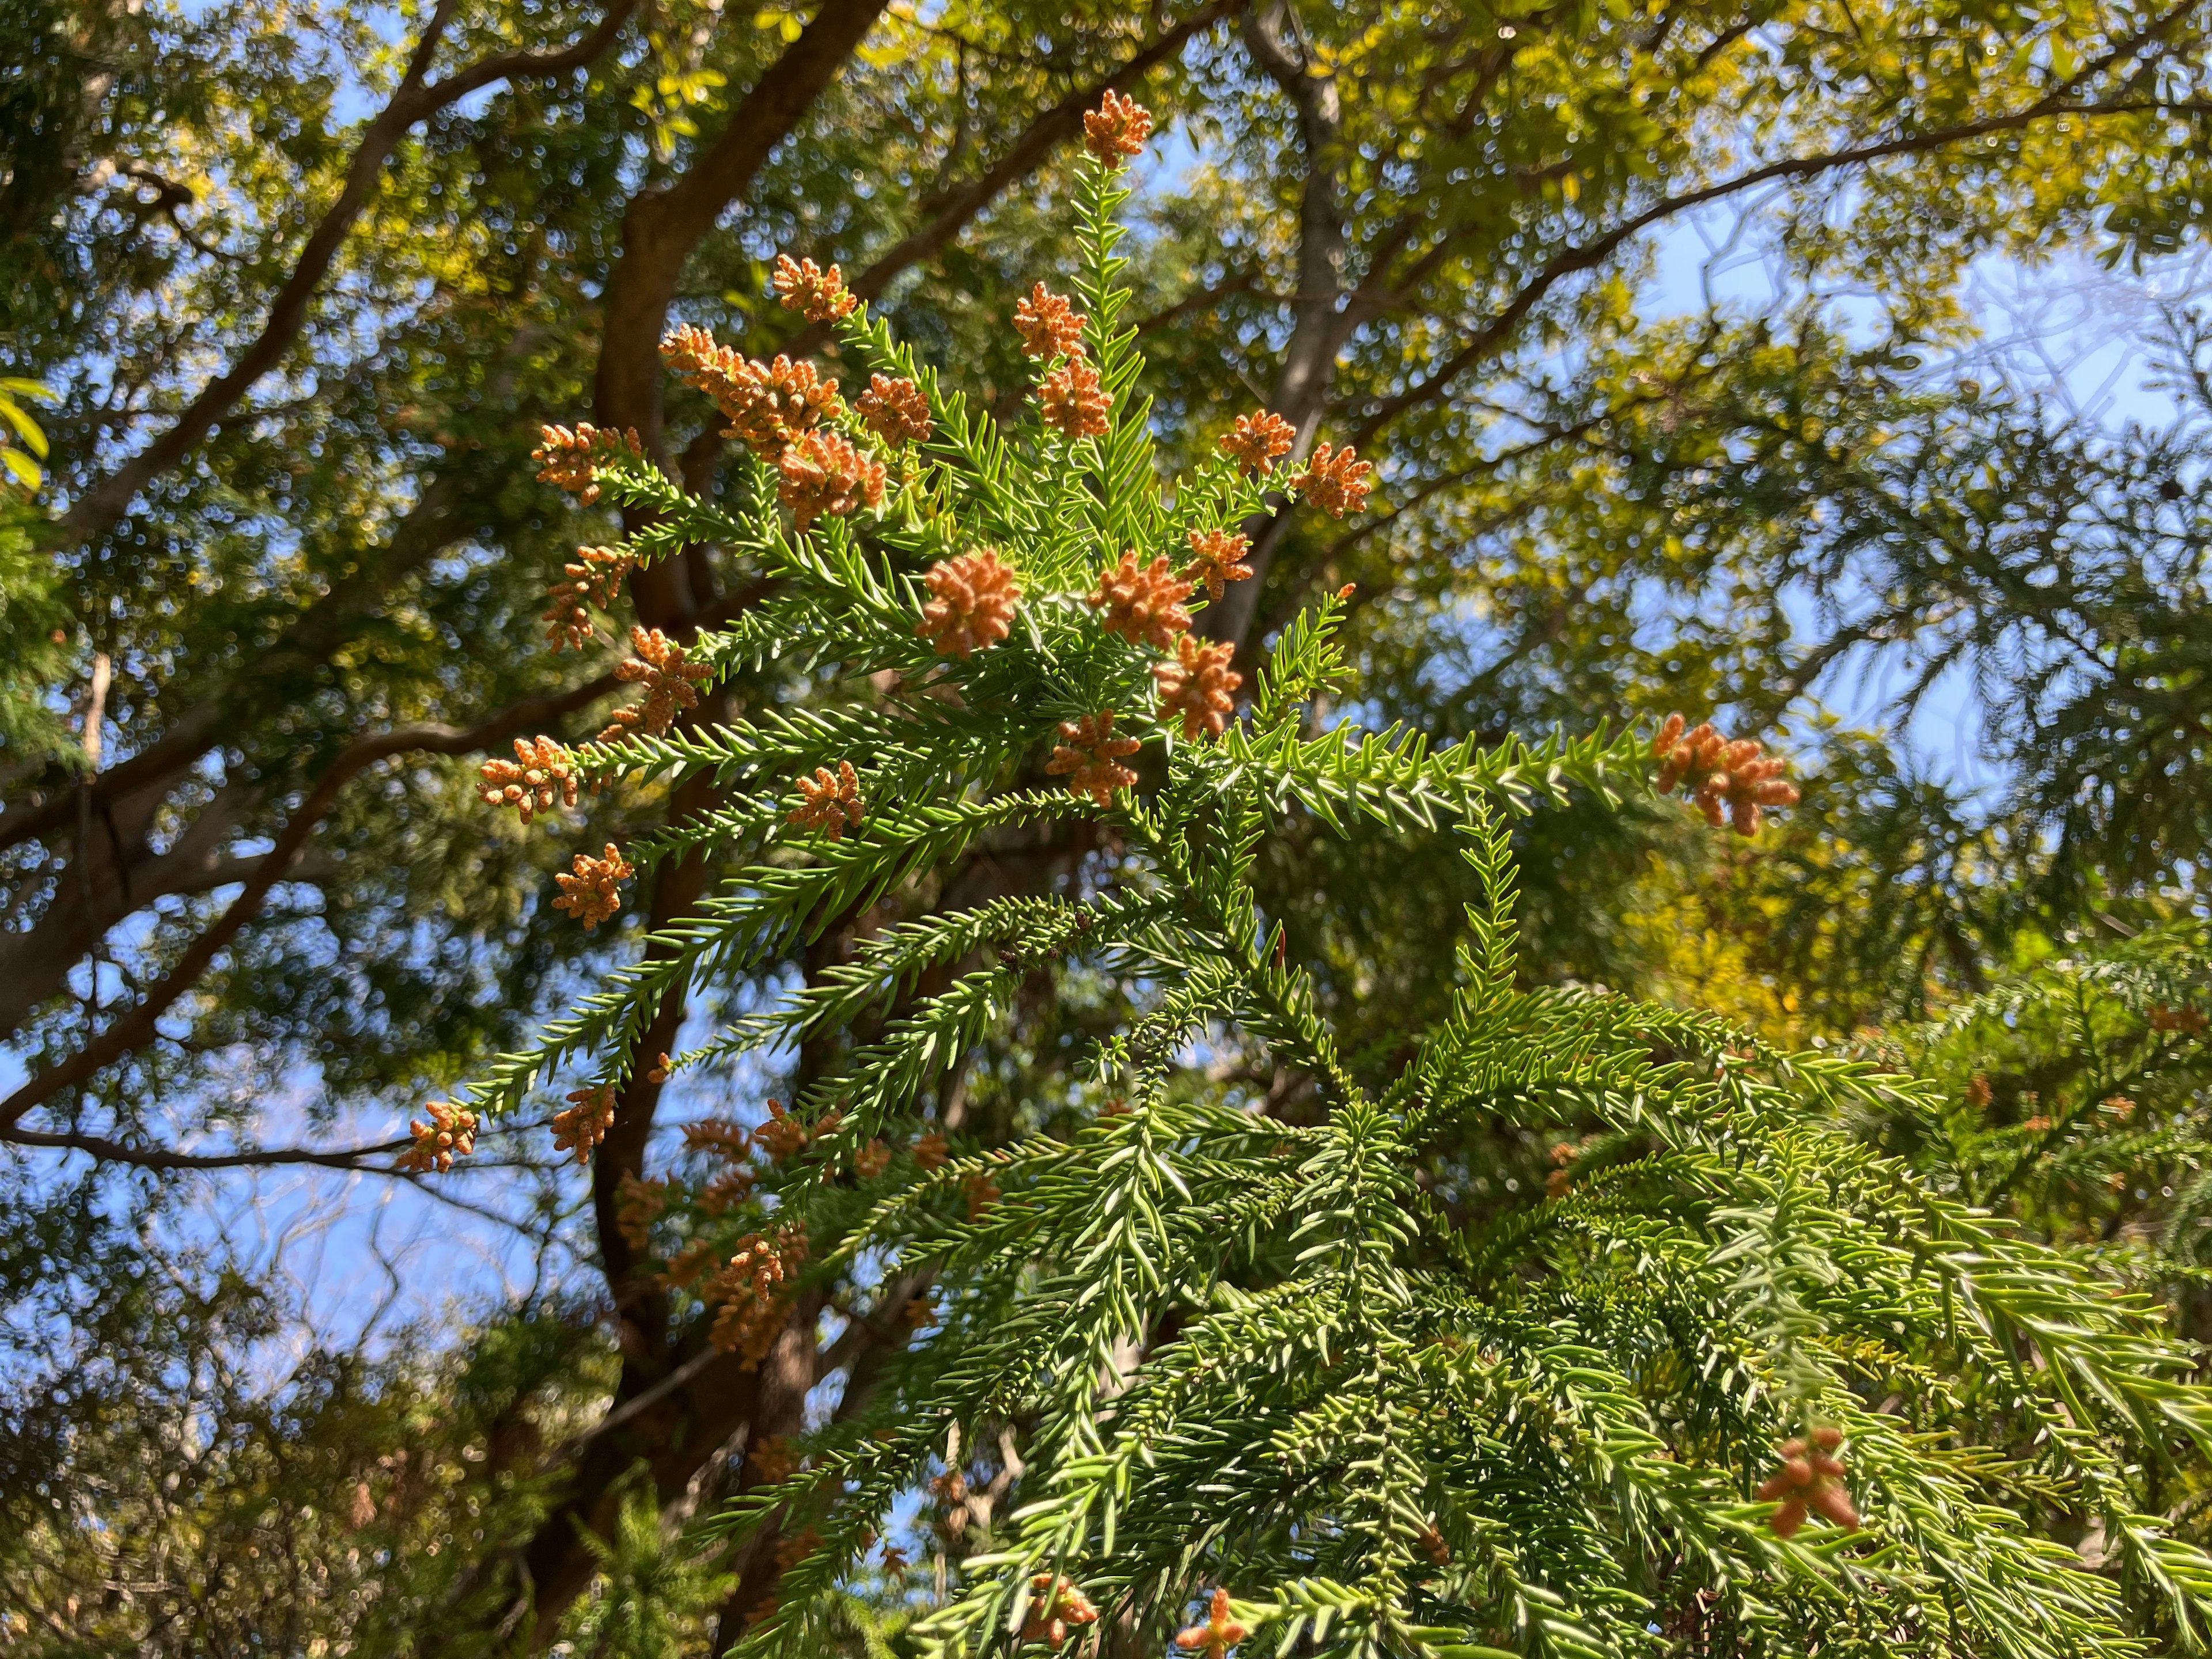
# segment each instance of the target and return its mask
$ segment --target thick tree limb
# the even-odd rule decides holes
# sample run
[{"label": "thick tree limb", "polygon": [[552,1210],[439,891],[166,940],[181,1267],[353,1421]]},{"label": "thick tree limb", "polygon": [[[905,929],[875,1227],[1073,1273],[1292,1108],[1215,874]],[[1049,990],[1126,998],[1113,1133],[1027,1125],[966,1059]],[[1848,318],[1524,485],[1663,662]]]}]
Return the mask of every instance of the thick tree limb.
[{"label": "thick tree limb", "polygon": [[664,189],[644,191],[632,199],[623,216],[621,252],[609,281],[595,391],[595,418],[603,426],[635,428],[657,452],[660,430],[660,365],[657,349],[682,270],[694,248],[726,209],[748,189],[773,150],[803,119],[884,10],[888,0],[824,0],[811,20],[732,111],[721,130],[683,175]]},{"label": "thick tree limb", "polygon": [[815,1332],[822,1302],[817,1295],[802,1296],[775,1346],[757,1369],[747,1368],[738,1354],[714,1352],[714,1359],[656,1406],[643,1412],[622,1430],[592,1441],[566,1500],[550,1514],[525,1553],[525,1566],[534,1593],[534,1650],[550,1645],[562,1613],[599,1569],[599,1559],[582,1542],[582,1528],[611,1535],[617,1483],[641,1458],[659,1492],[677,1492],[742,1429],[751,1444],[769,1435],[794,1433],[801,1425],[806,1395],[819,1379]]}]

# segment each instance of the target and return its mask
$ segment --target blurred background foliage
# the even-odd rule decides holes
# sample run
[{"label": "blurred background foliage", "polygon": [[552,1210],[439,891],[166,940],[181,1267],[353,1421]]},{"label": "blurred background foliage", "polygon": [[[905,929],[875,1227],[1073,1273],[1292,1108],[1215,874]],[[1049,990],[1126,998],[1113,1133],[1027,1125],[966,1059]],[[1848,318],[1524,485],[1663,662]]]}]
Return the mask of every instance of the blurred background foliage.
[{"label": "blurred background foliage", "polygon": [[[1926,1173],[2171,1302],[2191,1335],[2209,1337],[2204,1098],[2212,329],[2197,278],[2212,195],[2212,7],[2007,0],[1480,0],[1048,6],[828,0],[811,12],[684,1],[0,1],[0,763],[1,1066],[0,1644],[28,1653],[705,1652],[728,1640],[775,1569],[689,1548],[684,1522],[743,1483],[776,1430],[767,1403],[720,1416],[670,1383],[698,1343],[628,1278],[612,1218],[623,1174],[701,1175],[677,1136],[684,1115],[755,1117],[791,1076],[728,1075],[706,1094],[626,1110],[636,1142],[584,1180],[551,1158],[538,1123],[486,1136],[474,1168],[434,1191],[387,1168],[407,1112],[538,1019],[687,896],[670,886],[591,936],[550,909],[553,869],[701,803],[613,791],[573,836],[522,836],[477,805],[473,767],[518,733],[588,733],[611,692],[612,647],[547,659],[538,613],[564,558],[619,527],[536,481],[527,456],[544,421],[634,426],[699,488],[725,460],[704,400],[661,386],[651,345],[665,321],[702,322],[753,355],[824,349],[766,295],[776,250],[838,262],[943,374],[1008,410],[1028,384],[1008,315],[1036,278],[1067,283],[1071,114],[1121,84],[1159,112],[1133,270],[1166,450],[1181,457],[1259,404],[1382,465],[1366,517],[1278,524],[1212,625],[1249,653],[1322,591],[1357,582],[1347,707],[1452,738],[1706,714],[1795,753],[1806,799],[1754,843],[1720,845],[1668,810],[1546,811],[1522,829],[1524,970],[1717,1007],[1779,1042],[1869,1047],[1943,1079],[1957,1111],[1859,1126]],[[1454,845],[1305,823],[1263,854],[1270,905],[1352,1037],[1420,1022],[1446,999],[1467,872]],[[1036,975],[1023,1016],[962,1073],[966,1133],[987,1141],[1050,1119],[1072,1047],[1127,989],[1081,964]],[[853,1587],[850,1650],[881,1656],[1019,1482],[1016,1440],[949,1468],[880,1581]],[[2140,397],[2086,399],[2057,339],[1982,303],[1992,269],[2073,286],[2130,337]],[[637,595],[638,621],[679,633],[751,604],[747,573],[700,547]],[[995,889],[1077,884],[1098,848],[1010,841],[992,849]],[[710,716],[838,692],[775,666],[725,688]],[[860,1364],[829,1317],[812,1392],[781,1419],[819,1418]],[[1548,1148],[1486,1148],[1481,1191],[1542,1188]],[[1224,1052],[1210,1074],[1296,1114],[1301,1079],[1245,1076]],[[780,963],[744,994],[768,996],[830,963]],[[962,868],[912,902],[975,890]]]}]

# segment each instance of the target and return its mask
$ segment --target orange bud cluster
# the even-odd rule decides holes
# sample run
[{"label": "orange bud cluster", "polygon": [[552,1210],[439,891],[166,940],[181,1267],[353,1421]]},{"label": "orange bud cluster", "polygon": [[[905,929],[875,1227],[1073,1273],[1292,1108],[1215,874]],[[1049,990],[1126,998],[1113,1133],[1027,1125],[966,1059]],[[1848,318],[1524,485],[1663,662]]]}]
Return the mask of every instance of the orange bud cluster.
[{"label": "orange bud cluster", "polygon": [[787,1480],[801,1468],[804,1459],[793,1446],[791,1436],[768,1436],[753,1449],[748,1459],[761,1484],[776,1485]]},{"label": "orange bud cluster", "polygon": [[822,515],[848,515],[864,504],[872,508],[882,501],[887,473],[883,465],[861,454],[848,439],[835,432],[809,432],[784,451],[779,461],[779,499],[793,514],[796,526],[802,534]]},{"label": "orange bud cluster", "polygon": [[926,442],[932,435],[933,428],[927,398],[913,379],[872,374],[869,387],[856,401],[855,409],[866,428],[893,448],[902,447],[907,442]]},{"label": "orange bud cluster", "polygon": [[700,1206],[709,1216],[720,1217],[744,1204],[751,1195],[757,1183],[757,1173],[749,1166],[722,1171],[710,1180],[700,1192]]},{"label": "orange bud cluster", "polygon": [[556,878],[562,892],[554,901],[554,908],[568,912],[589,931],[619,911],[622,904],[617,885],[635,873],[634,866],[623,857],[616,843],[607,842],[604,857],[594,859],[579,853],[573,860],[573,873],[557,873]]},{"label": "orange bud cluster", "polygon": [[1097,111],[1086,112],[1084,118],[1085,149],[1108,170],[1119,169],[1124,160],[1140,154],[1154,125],[1150,112],[1128,97],[1109,88]]},{"label": "orange bud cluster", "polygon": [[1189,629],[1190,616],[1181,602],[1189,595],[1193,584],[1175,574],[1164,555],[1155,557],[1148,566],[1139,566],[1135,551],[1127,550],[1117,563],[1101,572],[1097,590],[1085,602],[1103,612],[1101,619],[1106,629],[1133,642],[1165,651],[1173,649],[1176,637]]},{"label": "orange bud cluster", "polygon": [[964,658],[1006,637],[1022,592],[1012,568],[1003,562],[994,550],[986,549],[937,562],[925,574],[924,583],[933,598],[924,605],[917,636],[931,640],[939,654]]},{"label": "orange bud cluster", "polygon": [[724,407],[732,420],[727,435],[743,442],[764,461],[777,462],[791,445],[843,411],[836,383],[822,377],[811,362],[794,362],[780,354],[769,364],[747,363],[749,374]]},{"label": "orange bud cluster", "polygon": [[1264,410],[1257,415],[1238,416],[1231,431],[1219,441],[1220,450],[1238,462],[1244,471],[1262,476],[1269,474],[1276,459],[1290,452],[1295,443],[1295,428],[1281,416]]},{"label": "orange bud cluster", "polygon": [[668,1289],[684,1289],[692,1285],[712,1262],[715,1254],[714,1245],[707,1240],[694,1240],[672,1258],[666,1269],[658,1276],[659,1282]]},{"label": "orange bud cluster", "polygon": [[1581,1154],[1581,1149],[1574,1144],[1562,1142],[1551,1148],[1550,1156],[1556,1167],[1547,1175],[1547,1193],[1551,1199],[1561,1198],[1571,1189],[1574,1177],[1573,1165]]},{"label": "orange bud cluster", "polygon": [[2203,1035],[2207,1028],[2207,1018],[2203,1012],[2192,1007],[2176,1008],[2155,1004],[2148,1012],[2148,1023],[2151,1030],[2164,1033],[2176,1033],[2193,1036]]},{"label": "orange bud cluster", "polygon": [[1992,1087],[1986,1075],[1977,1073],[1970,1081],[1964,1093],[1965,1101],[1970,1106],[1978,1109],[1988,1107],[1993,1097]]},{"label": "orange bud cluster", "polygon": [[1348,445],[1338,451],[1324,442],[1316,447],[1307,464],[1290,478],[1289,488],[1309,504],[1336,519],[1364,510],[1371,488],[1372,464],[1358,459],[1355,450]]},{"label": "orange bud cluster", "polygon": [[1109,805],[1114,792],[1134,785],[1137,775],[1121,763],[1121,757],[1135,752],[1142,746],[1138,739],[1114,737],[1114,712],[1109,708],[1076,721],[1061,721],[1059,730],[1062,741],[1055,746],[1045,769],[1049,775],[1068,777],[1071,794],[1088,797],[1102,808]]},{"label": "orange bud cluster", "polygon": [[1683,716],[1670,714],[1655,739],[1653,753],[1662,763],[1655,787],[1663,794],[1681,787],[1712,828],[1731,823],[1737,834],[1748,837],[1758,833],[1764,807],[1795,804],[1800,798],[1798,789],[1781,776],[1788,766],[1783,757],[1762,757],[1762,744],[1753,739],[1729,740],[1708,721],[1685,733]]},{"label": "orange bud cluster", "polygon": [[776,1571],[787,1574],[823,1546],[823,1535],[810,1525],[787,1537],[780,1537],[776,1541]]},{"label": "orange bud cluster", "polygon": [[1778,1448],[1783,1462],[1779,1470],[1756,1490],[1759,1499],[1782,1504],[1769,1523],[1777,1535],[1787,1540],[1801,1529],[1809,1508],[1845,1531],[1858,1529],[1862,1519],[1844,1482],[1848,1470],[1835,1453],[1843,1437],[1840,1431],[1830,1425],[1814,1430],[1809,1448],[1806,1440],[1790,1438]]},{"label": "orange bud cluster", "polygon": [[809,1527],[778,1540],[774,1554],[775,1564],[779,1573],[788,1571],[820,1547],[821,1538],[817,1528]]},{"label": "orange bud cluster", "polygon": [[539,618],[546,623],[545,637],[556,654],[565,647],[580,651],[596,638],[596,628],[580,591],[571,583],[555,583],[548,592],[549,607]]},{"label": "orange bud cluster", "polygon": [[941,1133],[933,1129],[925,1133],[916,1141],[914,1150],[916,1163],[923,1171],[931,1172],[944,1166],[950,1159],[949,1142]]},{"label": "orange bud cluster", "polygon": [[1433,1522],[1424,1526],[1417,1538],[1422,1547],[1435,1565],[1440,1568],[1449,1565],[1454,1557],[1449,1543]]},{"label": "orange bud cluster", "polygon": [[680,325],[672,329],[659,342],[659,352],[665,366],[679,378],[713,396],[717,383],[736,374],[743,357],[733,348],[720,345],[708,329],[691,325]]},{"label": "orange bud cluster", "polygon": [[710,665],[689,662],[685,646],[667,638],[659,629],[634,626],[630,635],[635,655],[617,666],[615,676],[619,682],[641,684],[647,691],[644,702],[616,711],[611,722],[596,738],[604,744],[628,735],[634,730],[651,735],[663,734],[670,728],[677,711],[696,708],[699,701],[697,685],[713,678]]},{"label": "orange bud cluster", "polygon": [[737,1252],[705,1286],[705,1300],[719,1308],[708,1340],[720,1351],[738,1353],[745,1369],[754,1368],[764,1358],[781,1327],[784,1287],[793,1277],[807,1254],[805,1235],[793,1229],[782,1229],[772,1238],[756,1233],[741,1240]]},{"label": "orange bud cluster", "polygon": [[781,356],[766,364],[747,358],[732,348],[719,345],[707,330],[686,325],[672,331],[661,343],[661,355],[679,378],[709,396],[732,422],[724,434],[743,443],[763,460],[775,463],[798,438],[843,412],[836,382],[823,378],[812,364]]},{"label": "orange bud cluster", "polygon": [[1030,1582],[1031,1598],[1019,1638],[1024,1642],[1042,1642],[1054,1651],[1063,1645],[1073,1627],[1092,1624],[1099,1618],[1097,1609],[1070,1579],[1048,1573],[1039,1573]]},{"label": "orange bud cluster", "polygon": [[1068,297],[1050,293],[1043,281],[1038,281],[1030,295],[1017,302],[1013,325],[1022,338],[1025,356],[1047,360],[1060,356],[1076,358],[1086,356],[1082,336],[1089,319],[1086,314],[1075,312]]},{"label": "orange bud cluster", "polygon": [[643,447],[635,430],[620,433],[580,422],[574,428],[552,425],[541,427],[541,443],[531,458],[539,467],[538,480],[578,495],[581,505],[591,506],[599,498],[599,477],[601,470],[616,460],[642,459]]},{"label": "orange bud cluster", "polygon": [[803,775],[795,781],[802,804],[787,814],[787,822],[805,829],[823,830],[831,842],[839,842],[847,827],[857,828],[863,819],[865,804],[857,787],[857,775],[849,762],[840,761],[836,775],[825,767],[817,769],[811,778]]},{"label": "orange bud cluster", "polygon": [[854,1160],[855,1173],[861,1180],[872,1180],[882,1174],[890,1163],[892,1155],[890,1147],[880,1139],[874,1139],[855,1152]]},{"label": "orange bud cluster", "polygon": [[979,1171],[969,1176],[962,1185],[969,1219],[975,1219],[994,1206],[1002,1195],[1001,1188],[988,1174]]},{"label": "orange bud cluster", "polygon": [[580,650],[597,635],[586,601],[610,610],[625,577],[635,564],[635,554],[608,547],[580,547],[576,560],[563,566],[566,579],[548,589],[549,609],[540,615],[547,625],[545,637],[557,653],[563,647]]},{"label": "orange bud cluster", "polygon": [[787,1112],[781,1102],[772,1099],[768,1102],[768,1117],[753,1133],[756,1143],[771,1161],[781,1162],[794,1155],[805,1147],[810,1138],[808,1127]]},{"label": "orange bud cluster", "polygon": [[430,1102],[425,1108],[429,1121],[412,1120],[409,1127],[415,1143],[401,1153],[394,1166],[399,1171],[423,1173],[448,1171],[455,1158],[471,1154],[479,1118],[474,1112],[444,1102]]},{"label": "orange bud cluster", "polygon": [[514,742],[515,761],[489,760],[480,766],[479,798],[488,805],[515,806],[522,822],[528,824],[536,811],[549,809],[556,799],[571,808],[577,804],[579,786],[571,756],[556,739],[542,736],[533,739],[516,738]]},{"label": "orange bud cluster", "polygon": [[821,323],[840,319],[850,314],[859,305],[858,298],[845,289],[840,267],[833,262],[824,272],[811,258],[795,262],[787,254],[778,254],[772,276],[773,288],[785,307],[799,313],[808,322]]},{"label": "orange bud cluster", "polygon": [[1217,1589],[1211,1596],[1206,1623],[1184,1629],[1173,1638],[1176,1646],[1188,1653],[1204,1652],[1207,1659],[1224,1659],[1230,1649],[1243,1640],[1249,1632],[1231,1617],[1231,1597],[1226,1589]]},{"label": "orange bud cluster", "polygon": [[652,1226],[665,1211],[669,1198],[669,1182],[661,1179],[643,1179],[625,1172],[618,1186],[615,1203],[617,1231],[632,1250],[641,1252],[649,1248]]},{"label": "orange bud cluster", "polygon": [[1085,358],[1071,358],[1048,374],[1039,388],[1040,420],[1072,440],[1104,435],[1109,428],[1107,414],[1112,404],[1112,396],[1103,389],[1097,369]]},{"label": "orange bud cluster", "polygon": [[732,1162],[742,1162],[749,1156],[751,1147],[751,1133],[745,1127],[727,1119],[708,1119],[685,1124],[682,1131],[686,1151],[702,1151]]},{"label": "orange bud cluster", "polygon": [[1194,560],[1190,574],[1194,584],[1203,583],[1210,601],[1218,602],[1223,598],[1226,583],[1249,580],[1255,573],[1243,560],[1250,547],[1249,539],[1240,533],[1217,530],[1207,532],[1193,531],[1188,533]]},{"label": "orange bud cluster", "polygon": [[1234,692],[1242,682],[1242,676],[1229,666],[1235,655],[1234,646],[1226,642],[1202,646],[1187,633],[1177,641],[1178,659],[1157,665],[1152,669],[1161,696],[1157,714],[1164,721],[1180,717],[1183,738],[1194,741],[1201,730],[1218,737],[1235,710]]},{"label": "orange bud cluster", "polygon": [[564,1097],[572,1103],[568,1109],[555,1113],[552,1121],[556,1152],[573,1151],[578,1165],[588,1164],[592,1150],[603,1141],[616,1120],[616,1089],[611,1083],[570,1092]]}]

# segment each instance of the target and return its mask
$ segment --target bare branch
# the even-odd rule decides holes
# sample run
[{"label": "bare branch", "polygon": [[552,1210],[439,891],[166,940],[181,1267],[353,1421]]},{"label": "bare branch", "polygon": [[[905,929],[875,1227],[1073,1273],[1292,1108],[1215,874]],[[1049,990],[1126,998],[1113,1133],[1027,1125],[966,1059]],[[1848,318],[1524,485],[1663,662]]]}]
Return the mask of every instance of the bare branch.
[{"label": "bare branch", "polygon": [[1261,273],[1248,271],[1233,276],[1221,283],[1190,293],[1159,310],[1137,320],[1133,326],[1139,335],[1153,331],[1190,315],[1208,310],[1223,300],[1241,293],[1256,293],[1276,305],[1293,304],[1297,296],[1272,293],[1261,288]]},{"label": "bare branch", "polygon": [[362,1159],[386,1156],[412,1145],[410,1136],[344,1150],[321,1150],[305,1148],[248,1148],[228,1153],[200,1154],[137,1146],[104,1136],[64,1132],[42,1132],[11,1124],[0,1127],[0,1143],[84,1152],[98,1160],[163,1170],[203,1170],[302,1164],[349,1170],[362,1169]]}]

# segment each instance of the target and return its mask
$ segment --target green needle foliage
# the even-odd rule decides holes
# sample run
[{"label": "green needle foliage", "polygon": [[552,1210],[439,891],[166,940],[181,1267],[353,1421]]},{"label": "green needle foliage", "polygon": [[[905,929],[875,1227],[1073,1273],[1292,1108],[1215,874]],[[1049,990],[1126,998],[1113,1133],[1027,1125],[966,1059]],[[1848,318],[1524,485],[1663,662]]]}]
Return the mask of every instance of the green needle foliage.
[{"label": "green needle foliage", "polygon": [[2166,923],[2102,948],[2056,951],[1932,1022],[1882,1040],[1883,1056],[1942,1082],[1935,1112],[1904,1110],[1868,1125],[1869,1133],[1972,1202],[2017,1218],[2040,1237],[2103,1251],[2115,1274],[2174,1301],[2189,1328],[2201,1330],[2212,1258],[2212,1172],[2206,1170],[2203,1097],[2208,1080],[2206,940],[2203,924],[2192,919]]},{"label": "green needle foliage", "polygon": [[[2160,1310],[2064,1246],[2034,1243],[1854,1128],[1872,1115],[1942,1117],[1940,1091],[1860,1059],[1776,1051],[1715,1018],[1589,989],[1519,986],[1513,823],[1534,802],[1649,799],[1658,765],[1642,736],[1451,744],[1314,718],[1341,674],[1340,598],[1309,608],[1273,641],[1246,717],[1195,737],[1164,701],[1163,641],[1189,659],[1179,626],[1126,638],[1093,591],[1127,553],[1182,563],[1194,533],[1233,531],[1267,505],[1270,484],[1325,502],[1319,470],[1272,477],[1224,454],[1163,485],[1115,252],[1121,174],[1096,161],[1080,175],[1082,355],[1113,401],[1101,432],[997,422],[950,395],[865,311],[838,322],[847,362],[921,387],[933,434],[895,448],[844,414],[828,422],[890,472],[799,532],[787,516],[793,462],[750,459],[726,500],[698,501],[620,445],[597,451],[592,483],[642,525],[626,550],[645,563],[709,542],[757,560],[775,588],[743,622],[689,648],[720,673],[771,658],[817,673],[819,702],[738,726],[615,733],[566,757],[577,782],[711,772],[720,805],[629,850],[638,865],[734,846],[748,866],[463,1097],[477,1114],[511,1112],[564,1067],[583,1072],[582,1114],[636,1070],[807,1043],[830,1055],[759,1140],[772,1154],[734,1194],[663,1188],[629,1223],[743,1352],[808,1296],[841,1318],[915,1330],[878,1376],[707,1526],[725,1538],[774,1530],[783,1577],[738,1652],[813,1656],[850,1637],[849,1586],[903,1498],[998,1437],[1020,1457],[1001,1522],[899,1640],[948,1656],[1105,1641],[1112,1651],[1486,1656],[1694,1652],[2051,1656],[2195,1649],[2212,1627],[2212,1563],[2167,1517],[2204,1479],[2212,1402]],[[1457,838],[1474,882],[1447,1015],[1349,1055],[1252,878],[1261,845],[1289,814]],[[983,836],[1045,821],[1090,823],[1097,853],[1067,890],[908,915],[804,990],[664,1063],[638,1042],[672,986],[723,986],[892,903]],[[1136,990],[1009,1145],[964,1146],[939,1083],[1012,1017],[1027,973],[1091,965]],[[970,656],[945,656],[918,627],[939,565],[989,548],[1021,586],[1010,632]],[[1309,1080],[1314,1109],[1279,1115],[1210,1063],[1234,1050]],[[850,764],[860,822],[793,807],[793,774],[823,789]],[[1553,1146],[1550,1183],[1492,1185],[1501,1149]],[[1848,1474],[1813,1476],[1794,1437],[1839,1436]],[[1111,756],[1091,740],[1106,713],[1141,749]]]}]

